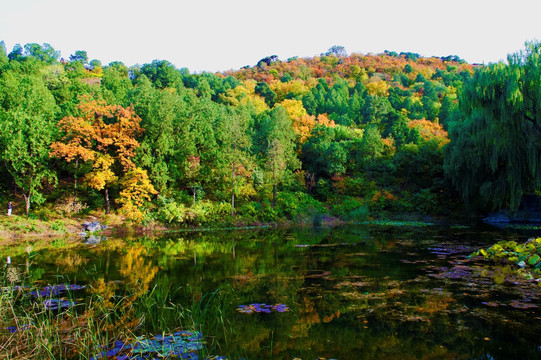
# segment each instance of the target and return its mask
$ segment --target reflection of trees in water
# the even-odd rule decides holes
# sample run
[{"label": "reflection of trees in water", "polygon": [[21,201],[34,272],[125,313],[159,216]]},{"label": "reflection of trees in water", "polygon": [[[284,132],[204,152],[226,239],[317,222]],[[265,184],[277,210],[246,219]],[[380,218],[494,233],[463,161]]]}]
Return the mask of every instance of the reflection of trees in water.
[{"label": "reflection of trees in water", "polygon": [[119,258],[120,268],[119,272],[124,278],[124,282],[129,290],[135,295],[139,295],[147,291],[151,282],[158,271],[158,267],[152,265],[152,261],[142,256],[146,254],[146,250],[141,246],[134,246],[127,249],[127,251]]},{"label": "reflection of trees in water", "polygon": [[62,267],[63,271],[68,272],[74,273],[78,271],[80,267],[85,265],[88,263],[89,259],[83,255],[78,252],[74,252],[70,251],[62,256],[56,258],[58,259],[55,261],[56,265]]},{"label": "reflection of trees in water", "polygon": [[119,282],[106,282],[104,277],[100,277],[91,284],[91,292],[96,295],[98,300],[96,308],[103,314],[111,313],[115,321],[107,325],[109,330],[122,331],[129,333],[135,329],[142,319],[135,315],[134,302],[143,295],[147,294],[150,284],[159,270],[158,266],[153,266],[151,260],[145,258],[146,252],[145,248],[141,246],[133,246],[126,249],[122,255],[118,257],[119,272],[123,277],[123,281]]},{"label": "reflection of trees in water", "polygon": [[[80,258],[56,259],[49,254],[47,263],[56,265],[65,260],[68,271],[95,266],[97,271],[77,275],[78,279],[100,275],[89,288],[99,300],[96,314],[116,313],[111,317],[115,333],[132,332],[141,323],[140,316],[145,315],[145,331],[185,326],[176,312],[165,309],[171,304],[188,310],[189,315],[200,300],[206,304],[205,296],[219,288],[220,299],[211,305],[217,309],[216,320],[207,315],[201,322],[210,341],[220,347],[244,354],[246,358],[311,358],[370,359],[426,357],[455,358],[470,353],[486,335],[495,340],[495,332],[479,322],[496,313],[491,302],[470,314],[464,312],[462,292],[474,293],[471,287],[448,293],[449,280],[419,276],[419,269],[424,269],[435,261],[439,266],[443,260],[427,255],[426,248],[443,241],[431,235],[442,235],[430,229],[362,228],[261,230],[257,231],[225,231],[175,234],[166,238],[148,238],[125,241],[109,240],[98,247],[81,251]],[[235,310],[238,305],[251,303],[285,304],[291,308],[291,312],[280,314],[240,314]],[[508,336],[510,323],[495,322],[501,334]],[[222,318],[228,330],[209,324]],[[486,301],[469,296],[468,303]],[[152,304],[151,314],[146,313],[145,304]],[[111,279],[121,279],[122,283],[107,282]],[[168,321],[155,321],[158,315]],[[72,254],[70,248],[62,253]],[[460,234],[460,241],[468,237]]]}]

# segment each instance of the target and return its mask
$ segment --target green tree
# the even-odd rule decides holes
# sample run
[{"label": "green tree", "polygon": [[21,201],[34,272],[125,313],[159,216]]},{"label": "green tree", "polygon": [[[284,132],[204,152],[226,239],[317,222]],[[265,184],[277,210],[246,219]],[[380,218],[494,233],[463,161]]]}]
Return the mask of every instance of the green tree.
[{"label": "green tree", "polygon": [[233,110],[228,109],[221,114],[216,120],[215,124],[217,145],[219,146],[219,155],[216,162],[217,170],[224,175],[224,179],[228,179],[230,184],[229,189],[231,197],[231,214],[235,216],[235,199],[245,181],[252,161],[249,150],[252,144],[249,134],[249,125],[251,118],[247,109],[241,107]]},{"label": "green tree", "polygon": [[19,44],[16,44],[13,48],[11,52],[9,53],[8,58],[11,62],[13,60],[20,61],[24,59],[23,51],[23,47]]},{"label": "green tree", "polygon": [[8,64],[9,60],[6,49],[4,41],[0,41],[0,73],[4,66]]},{"label": "green tree", "polygon": [[258,82],[255,88],[255,93],[260,95],[264,98],[267,105],[271,108],[273,107],[275,103],[277,98],[277,94],[271,89],[267,83],[263,82]]},{"label": "green tree", "polygon": [[135,112],[141,117],[141,125],[145,130],[142,137],[140,146],[137,151],[139,163],[143,168],[148,169],[149,176],[158,191],[162,193],[165,192],[172,179],[169,165],[172,161],[172,157],[175,152],[175,135],[175,119],[183,110],[179,107],[183,104],[175,93],[167,91],[161,91],[152,87],[152,85],[146,76],[142,75],[137,80],[136,86],[128,93],[129,101],[133,104]]},{"label": "green tree", "polygon": [[42,45],[35,43],[29,43],[24,46],[26,56],[32,57],[49,64],[56,62],[60,56],[60,52],[56,50],[49,44],[45,43]]},{"label": "green tree", "polygon": [[128,68],[121,62],[113,62],[103,69],[103,75],[100,88],[104,99],[111,104],[119,104],[123,106],[127,106],[129,105],[127,97],[128,92],[132,89],[133,86],[129,76]]},{"label": "green tree", "polygon": [[326,54],[327,56],[332,55],[339,57],[347,57],[347,53],[344,46],[334,45],[330,48],[329,48]]},{"label": "green tree", "polygon": [[365,130],[360,144],[357,161],[359,164],[363,164],[367,165],[371,162],[376,160],[383,155],[384,145],[382,139],[381,134],[377,126],[373,125],[369,125]]},{"label": "green tree", "polygon": [[348,142],[341,139],[337,136],[337,128],[322,126],[317,126],[312,130],[312,134],[306,143],[303,144],[302,153],[303,168],[319,177],[329,179],[334,175],[342,175],[346,170],[346,166],[348,159]]},{"label": "green tree", "polygon": [[18,187],[22,189],[25,202],[25,212],[27,216],[32,202],[39,204],[44,201],[41,190],[45,184],[53,182],[57,179],[49,164],[49,147],[54,138],[56,130],[55,114],[57,110],[54,99],[39,76],[19,74],[9,71],[5,71],[0,78],[0,142],[2,149],[2,159]]},{"label": "green tree", "polygon": [[300,162],[297,157],[295,151],[295,141],[296,135],[293,129],[291,121],[286,111],[282,106],[278,106],[270,112],[269,116],[266,116],[262,122],[261,130],[263,143],[262,149],[263,161],[263,168],[267,178],[272,186],[272,207],[275,207],[277,194],[277,186],[289,182],[293,176],[293,172],[300,168]]},{"label": "green tree", "polygon": [[82,50],[77,50],[75,53],[75,54],[70,55],[69,60],[72,62],[78,61],[84,63],[86,63],[88,60],[87,52]]},{"label": "green tree", "polygon": [[509,207],[514,210],[519,206],[522,196],[537,191],[541,188],[541,91],[541,46],[539,42],[526,44],[525,50],[509,56],[508,64],[498,63],[478,70],[470,81],[465,85],[459,102],[464,118],[449,125],[451,143],[447,146],[444,166],[446,174],[468,204],[480,209]]},{"label": "green tree", "polygon": [[445,130],[448,128],[448,124],[454,121],[456,121],[460,114],[459,113],[458,102],[455,96],[450,95],[446,95],[443,99],[441,105],[438,116],[440,125],[441,123]]},{"label": "green tree", "polygon": [[155,87],[162,89],[169,87],[176,87],[183,86],[182,83],[181,73],[175,68],[173,64],[165,60],[155,60],[149,64],[144,64],[141,68],[141,73],[148,77]]}]

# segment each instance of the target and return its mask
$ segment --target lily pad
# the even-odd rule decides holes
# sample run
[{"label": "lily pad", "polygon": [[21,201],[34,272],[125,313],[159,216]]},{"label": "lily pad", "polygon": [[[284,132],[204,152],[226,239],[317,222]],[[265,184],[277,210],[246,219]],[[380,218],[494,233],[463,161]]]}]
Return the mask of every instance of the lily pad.
[{"label": "lily pad", "polygon": [[202,348],[202,337],[200,332],[181,331],[170,335],[157,334],[151,338],[142,337],[132,343],[125,343],[122,341],[117,341],[109,348],[90,358],[96,360],[101,358],[119,360],[127,360],[147,358],[178,358],[195,360],[200,358],[196,352]]},{"label": "lily pad", "polygon": [[48,299],[43,302],[44,306],[46,309],[55,310],[59,310],[59,309],[71,307],[75,305],[75,302],[69,300],[57,299]]},{"label": "lily pad", "polygon": [[286,305],[282,304],[269,305],[262,303],[263,304],[255,303],[248,305],[241,305],[236,309],[241,313],[250,314],[255,312],[260,313],[269,313],[273,310],[277,312],[285,312],[290,310]]}]

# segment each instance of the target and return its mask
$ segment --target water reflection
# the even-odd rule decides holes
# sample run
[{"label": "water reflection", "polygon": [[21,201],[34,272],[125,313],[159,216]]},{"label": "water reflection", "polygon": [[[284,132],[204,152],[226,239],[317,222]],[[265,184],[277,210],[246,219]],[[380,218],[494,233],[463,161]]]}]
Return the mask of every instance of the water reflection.
[{"label": "water reflection", "polygon": [[[154,301],[165,309],[167,304],[180,304],[187,307],[219,289],[221,318],[229,330],[220,332],[207,323],[202,332],[221,354],[234,358],[313,359],[318,357],[342,359],[453,359],[460,358],[475,359],[540,358],[540,334],[539,286],[533,282],[521,286],[497,283],[485,265],[466,259],[473,249],[504,239],[525,241],[526,235],[512,231],[435,228],[389,228],[364,226],[339,228],[177,233],[159,238],[109,239],[91,248],[87,247],[39,251],[32,258],[30,269],[38,269],[43,283],[52,282],[61,269],[62,275],[88,285],[88,292],[99,296],[101,309],[122,308],[117,324],[123,328],[150,334],[159,333],[157,322],[143,322],[135,304],[138,299],[154,296]],[[292,311],[242,314],[237,311],[239,304],[286,304]],[[158,326],[178,327],[178,316],[167,317]],[[21,265],[29,260],[20,257]]]}]

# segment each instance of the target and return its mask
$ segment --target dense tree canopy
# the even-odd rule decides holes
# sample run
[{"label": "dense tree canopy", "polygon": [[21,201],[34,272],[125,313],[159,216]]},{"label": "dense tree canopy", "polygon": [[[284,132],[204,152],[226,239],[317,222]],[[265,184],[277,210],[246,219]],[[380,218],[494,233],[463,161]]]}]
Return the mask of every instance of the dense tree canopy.
[{"label": "dense tree canopy", "polygon": [[53,203],[73,194],[93,208],[111,208],[139,220],[159,220],[198,224],[222,219],[231,214],[247,219],[268,221],[326,212],[349,220],[357,216],[383,216],[391,212],[451,213],[455,186],[470,208],[485,209],[518,206],[523,195],[540,192],[540,90],[539,43],[529,43],[524,51],[511,55],[508,62],[475,68],[455,56],[426,58],[414,53],[385,52],[379,55],[348,54],[339,45],[314,58],[291,58],[283,62],[274,55],[261,59],[256,66],[219,73],[192,74],[162,59],[131,68],[118,61],[103,66],[99,60],[89,61],[86,51],[78,50],[66,61],[59,61],[59,53],[47,44],[16,45],[10,53],[0,45],[0,107],[2,196],[13,196],[15,187],[24,194],[27,213],[31,203]]},{"label": "dense tree canopy", "polygon": [[450,178],[465,200],[473,205],[481,207],[498,208],[509,206],[514,210],[518,207],[523,195],[533,193],[541,188],[541,55],[539,43],[528,43],[525,51],[510,55],[508,64],[500,63],[491,65],[476,72],[472,80],[465,85],[461,99],[461,118],[450,124],[451,140],[445,161],[446,171]]}]

